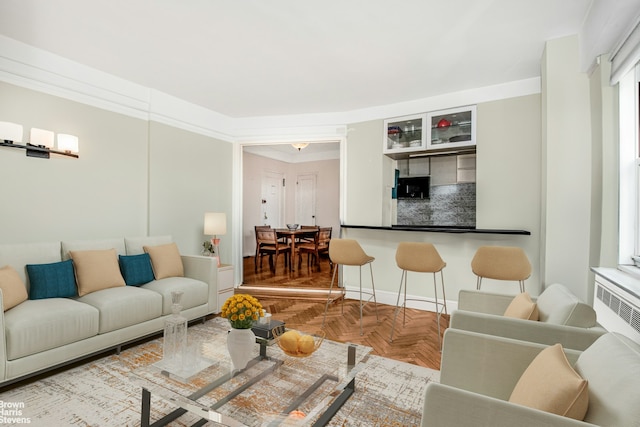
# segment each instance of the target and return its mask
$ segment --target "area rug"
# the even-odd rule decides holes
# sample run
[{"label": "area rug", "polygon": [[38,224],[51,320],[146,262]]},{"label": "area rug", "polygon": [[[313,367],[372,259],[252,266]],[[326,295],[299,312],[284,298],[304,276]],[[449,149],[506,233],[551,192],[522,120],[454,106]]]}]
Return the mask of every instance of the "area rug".
[{"label": "area rug", "polygon": [[[124,350],[118,355],[110,355],[47,377],[0,394],[0,422],[9,426],[21,422],[36,426],[140,426],[141,389],[131,380],[131,370],[160,360],[162,353],[162,338],[158,338]],[[366,368],[359,371],[356,377],[356,391],[330,422],[330,426],[416,426],[420,424],[425,386],[430,381],[439,381],[439,371],[429,369],[373,355],[368,355]],[[174,405],[152,395],[151,419],[156,420],[175,409]],[[205,334],[226,320],[216,318],[189,328],[189,334]],[[187,414],[169,425],[182,427],[193,424],[199,418]]]}]

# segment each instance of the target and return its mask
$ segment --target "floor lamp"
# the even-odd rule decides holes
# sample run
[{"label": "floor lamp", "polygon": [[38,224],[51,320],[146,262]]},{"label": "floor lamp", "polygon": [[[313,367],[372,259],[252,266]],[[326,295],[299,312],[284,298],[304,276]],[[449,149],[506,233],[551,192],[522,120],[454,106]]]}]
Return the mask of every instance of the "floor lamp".
[{"label": "floor lamp", "polygon": [[218,257],[218,266],[220,266],[220,257],[219,248],[220,240],[217,235],[222,235],[226,234],[226,214],[217,212],[206,212],[204,219],[204,234],[214,236],[211,240],[212,245],[215,249],[216,256]]}]

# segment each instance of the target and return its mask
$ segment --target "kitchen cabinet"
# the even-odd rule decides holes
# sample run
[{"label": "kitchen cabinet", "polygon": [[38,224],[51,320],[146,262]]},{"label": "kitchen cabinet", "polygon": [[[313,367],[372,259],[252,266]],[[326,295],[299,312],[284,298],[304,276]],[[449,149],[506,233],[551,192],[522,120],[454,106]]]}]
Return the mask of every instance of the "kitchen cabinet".
[{"label": "kitchen cabinet", "polygon": [[476,182],[476,154],[465,154],[463,155],[457,155],[457,183],[471,183]]},{"label": "kitchen cabinet", "polygon": [[383,149],[383,153],[388,155],[393,158],[399,158],[406,157],[406,154],[425,150],[427,143],[425,122],[426,124],[426,114],[413,115],[384,120]]},{"label": "kitchen cabinet", "polygon": [[476,145],[476,106],[467,106],[427,113],[427,126],[428,128],[426,150],[446,150],[465,147],[471,147]]}]

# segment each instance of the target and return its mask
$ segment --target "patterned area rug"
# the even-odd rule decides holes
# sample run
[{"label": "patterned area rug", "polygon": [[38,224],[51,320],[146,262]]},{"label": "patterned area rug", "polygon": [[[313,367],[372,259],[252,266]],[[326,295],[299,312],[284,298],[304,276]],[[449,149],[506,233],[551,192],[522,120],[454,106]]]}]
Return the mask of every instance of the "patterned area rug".
[{"label": "patterned area rug", "polygon": [[[0,394],[0,423],[10,425],[22,420],[36,426],[140,426],[141,389],[130,379],[132,370],[159,361],[162,354],[162,339],[158,338],[125,350],[119,355],[111,355],[65,371]],[[428,381],[439,381],[439,371],[429,369],[369,354],[366,368],[359,371],[356,377],[356,391],[330,422],[330,426],[416,426],[420,425],[424,391]],[[151,419],[156,420],[171,412],[175,406],[152,395],[151,408]],[[189,328],[189,334],[206,334],[226,320],[216,318]],[[189,426],[199,419],[187,414],[169,425],[174,426]]]}]

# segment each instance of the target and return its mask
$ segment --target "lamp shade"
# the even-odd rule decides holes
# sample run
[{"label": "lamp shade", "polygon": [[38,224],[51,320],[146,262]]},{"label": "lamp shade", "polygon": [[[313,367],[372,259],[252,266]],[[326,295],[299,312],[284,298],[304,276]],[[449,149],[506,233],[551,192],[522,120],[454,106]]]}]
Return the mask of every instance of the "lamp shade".
[{"label": "lamp shade", "polygon": [[77,153],[79,148],[78,137],[73,135],[65,134],[58,134],[57,138],[58,142],[58,150],[66,152]]},{"label": "lamp shade", "polygon": [[43,146],[49,148],[53,148],[54,142],[54,132],[42,129],[35,128],[31,128],[30,133],[30,142],[32,145]]},{"label": "lamp shade", "polygon": [[222,235],[226,234],[226,213],[209,212],[205,213],[204,222],[204,235]]},{"label": "lamp shade", "polygon": [[23,142],[23,126],[19,124],[8,122],[4,122],[0,121],[0,142],[9,141],[15,143],[19,143]]}]

